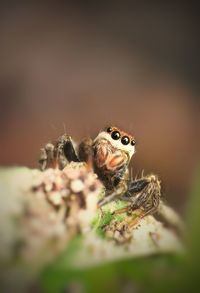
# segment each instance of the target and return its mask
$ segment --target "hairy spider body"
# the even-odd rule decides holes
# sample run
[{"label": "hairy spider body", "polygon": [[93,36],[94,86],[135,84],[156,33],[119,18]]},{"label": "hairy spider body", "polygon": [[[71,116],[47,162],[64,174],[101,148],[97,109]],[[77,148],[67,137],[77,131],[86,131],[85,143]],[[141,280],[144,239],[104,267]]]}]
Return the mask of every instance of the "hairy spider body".
[{"label": "hairy spider body", "polygon": [[128,175],[127,169],[128,159],[127,155],[123,152],[114,148],[109,141],[105,141],[97,140],[94,144],[94,170],[97,174],[99,178],[104,184],[107,190],[113,190],[120,182],[124,177],[126,173]]},{"label": "hairy spider body", "polygon": [[90,138],[83,140],[77,149],[75,147],[71,137],[65,134],[58,139],[54,144],[49,143],[41,150],[41,154],[39,162],[42,170],[50,167],[63,169],[67,163],[73,161],[78,162],[82,161],[86,162],[93,167],[94,171],[105,187],[106,192],[104,197],[98,204],[100,207],[117,198],[120,198],[129,202],[130,203],[127,208],[116,211],[114,213],[127,212],[140,209],[140,212],[138,218],[141,218],[148,214],[156,211],[160,201],[160,183],[156,175],[147,176],[136,180],[132,180],[129,175],[129,164],[132,157],[135,152],[135,141],[132,136],[116,127],[108,127],[108,128],[100,132],[94,140]]}]

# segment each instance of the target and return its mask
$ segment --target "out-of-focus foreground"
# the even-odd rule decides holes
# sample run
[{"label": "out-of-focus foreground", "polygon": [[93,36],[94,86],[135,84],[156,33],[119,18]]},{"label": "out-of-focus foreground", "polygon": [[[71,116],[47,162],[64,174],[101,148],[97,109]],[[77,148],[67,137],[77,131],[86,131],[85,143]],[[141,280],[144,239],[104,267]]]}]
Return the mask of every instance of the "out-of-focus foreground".
[{"label": "out-of-focus foreground", "polygon": [[[184,225],[174,210],[168,207],[170,218],[168,222],[168,228],[151,215],[147,215],[144,219],[139,218],[138,210],[113,214],[114,211],[118,211],[127,206],[127,202],[120,199],[113,201],[99,209],[97,203],[105,194],[103,186],[92,170],[88,170],[88,166],[83,163],[71,162],[62,170],[50,168],[42,171],[21,167],[0,169],[1,180],[0,185],[1,194],[0,203],[0,288],[1,292],[26,292],[34,285],[48,287],[52,282],[52,278],[50,273],[47,284],[43,279],[43,274],[48,274],[49,264],[56,270],[55,275],[60,276],[60,269],[67,274],[59,284],[53,280],[53,287],[58,286],[61,290],[67,287],[71,281],[68,277],[72,271],[83,271],[118,261],[153,256],[182,255],[184,250],[182,242],[175,231],[183,231]],[[59,268],[57,261],[61,257],[63,265]],[[159,212],[163,215],[162,210],[165,206],[160,203]],[[105,278],[105,282],[109,284],[109,279]],[[173,214],[175,222],[171,220]],[[73,273],[72,279],[77,275]]]}]

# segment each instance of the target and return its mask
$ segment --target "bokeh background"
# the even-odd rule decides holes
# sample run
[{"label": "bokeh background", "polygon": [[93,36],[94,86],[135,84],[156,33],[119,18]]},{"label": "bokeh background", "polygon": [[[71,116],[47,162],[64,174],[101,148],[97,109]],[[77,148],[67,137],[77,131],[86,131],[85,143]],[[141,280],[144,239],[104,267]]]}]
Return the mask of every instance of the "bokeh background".
[{"label": "bokeh background", "polygon": [[22,165],[36,167],[40,147],[64,133],[64,129],[78,141],[89,135],[95,136],[99,130],[107,125],[117,125],[133,134],[137,141],[137,152],[133,160],[133,174],[140,174],[144,168],[145,173],[153,172],[159,174],[163,184],[163,194],[167,201],[180,211],[184,211],[195,170],[200,158],[200,121],[199,76],[200,71],[199,56],[199,23],[198,6],[191,2],[179,5],[175,3],[154,4],[150,1],[145,4],[135,0],[130,3],[121,1],[75,1],[41,1],[35,2],[1,1],[0,10],[0,165]]}]

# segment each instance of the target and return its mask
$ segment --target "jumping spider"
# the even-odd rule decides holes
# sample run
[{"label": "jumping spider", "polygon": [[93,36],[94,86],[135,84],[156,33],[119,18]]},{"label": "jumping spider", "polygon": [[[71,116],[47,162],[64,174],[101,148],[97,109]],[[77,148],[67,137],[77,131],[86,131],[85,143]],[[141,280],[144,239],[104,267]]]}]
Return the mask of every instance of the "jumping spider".
[{"label": "jumping spider", "polygon": [[104,198],[98,202],[98,206],[101,207],[106,204],[115,199],[122,199],[130,203],[127,207],[118,210],[113,213],[130,213],[133,211],[137,210],[137,216],[129,226],[134,226],[137,221],[147,215],[155,212],[159,206],[160,200],[160,183],[156,175],[152,175],[133,180],[129,175],[129,164],[132,157],[135,152],[135,141],[132,136],[116,127],[108,127],[99,133],[93,141],[91,138],[85,139],[79,144],[78,148],[75,147],[71,137],[65,134],[58,139],[54,144],[49,143],[41,150],[41,154],[39,162],[41,170],[43,170],[49,167],[63,169],[67,163],[72,161],[77,162],[85,162],[92,166],[95,172],[105,187],[106,192]]}]

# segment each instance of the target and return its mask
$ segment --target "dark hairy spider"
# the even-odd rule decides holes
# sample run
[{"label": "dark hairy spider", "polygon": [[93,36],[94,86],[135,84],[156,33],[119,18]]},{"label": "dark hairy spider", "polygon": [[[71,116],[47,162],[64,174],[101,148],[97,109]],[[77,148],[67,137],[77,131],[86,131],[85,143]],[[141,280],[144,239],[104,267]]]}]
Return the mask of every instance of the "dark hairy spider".
[{"label": "dark hairy spider", "polygon": [[[129,205],[125,208],[115,211],[114,213],[130,212],[138,210],[138,214],[137,219],[140,219],[149,214],[153,214],[158,208],[160,201],[161,192],[160,191],[160,182],[156,175],[150,175],[134,180],[130,178],[129,169],[129,164],[132,157],[135,152],[135,141],[134,137],[116,127],[108,127],[99,133],[94,140],[90,138],[84,139],[77,147],[70,136],[65,134],[60,137],[55,143],[48,143],[41,151],[39,162],[41,171],[47,168],[56,168],[63,169],[70,161],[79,162],[85,162],[92,166],[94,171],[105,187],[105,197],[99,201],[98,206],[101,207],[113,200],[118,199],[122,199],[129,202]],[[132,226],[135,224],[135,220],[129,225]]]}]

